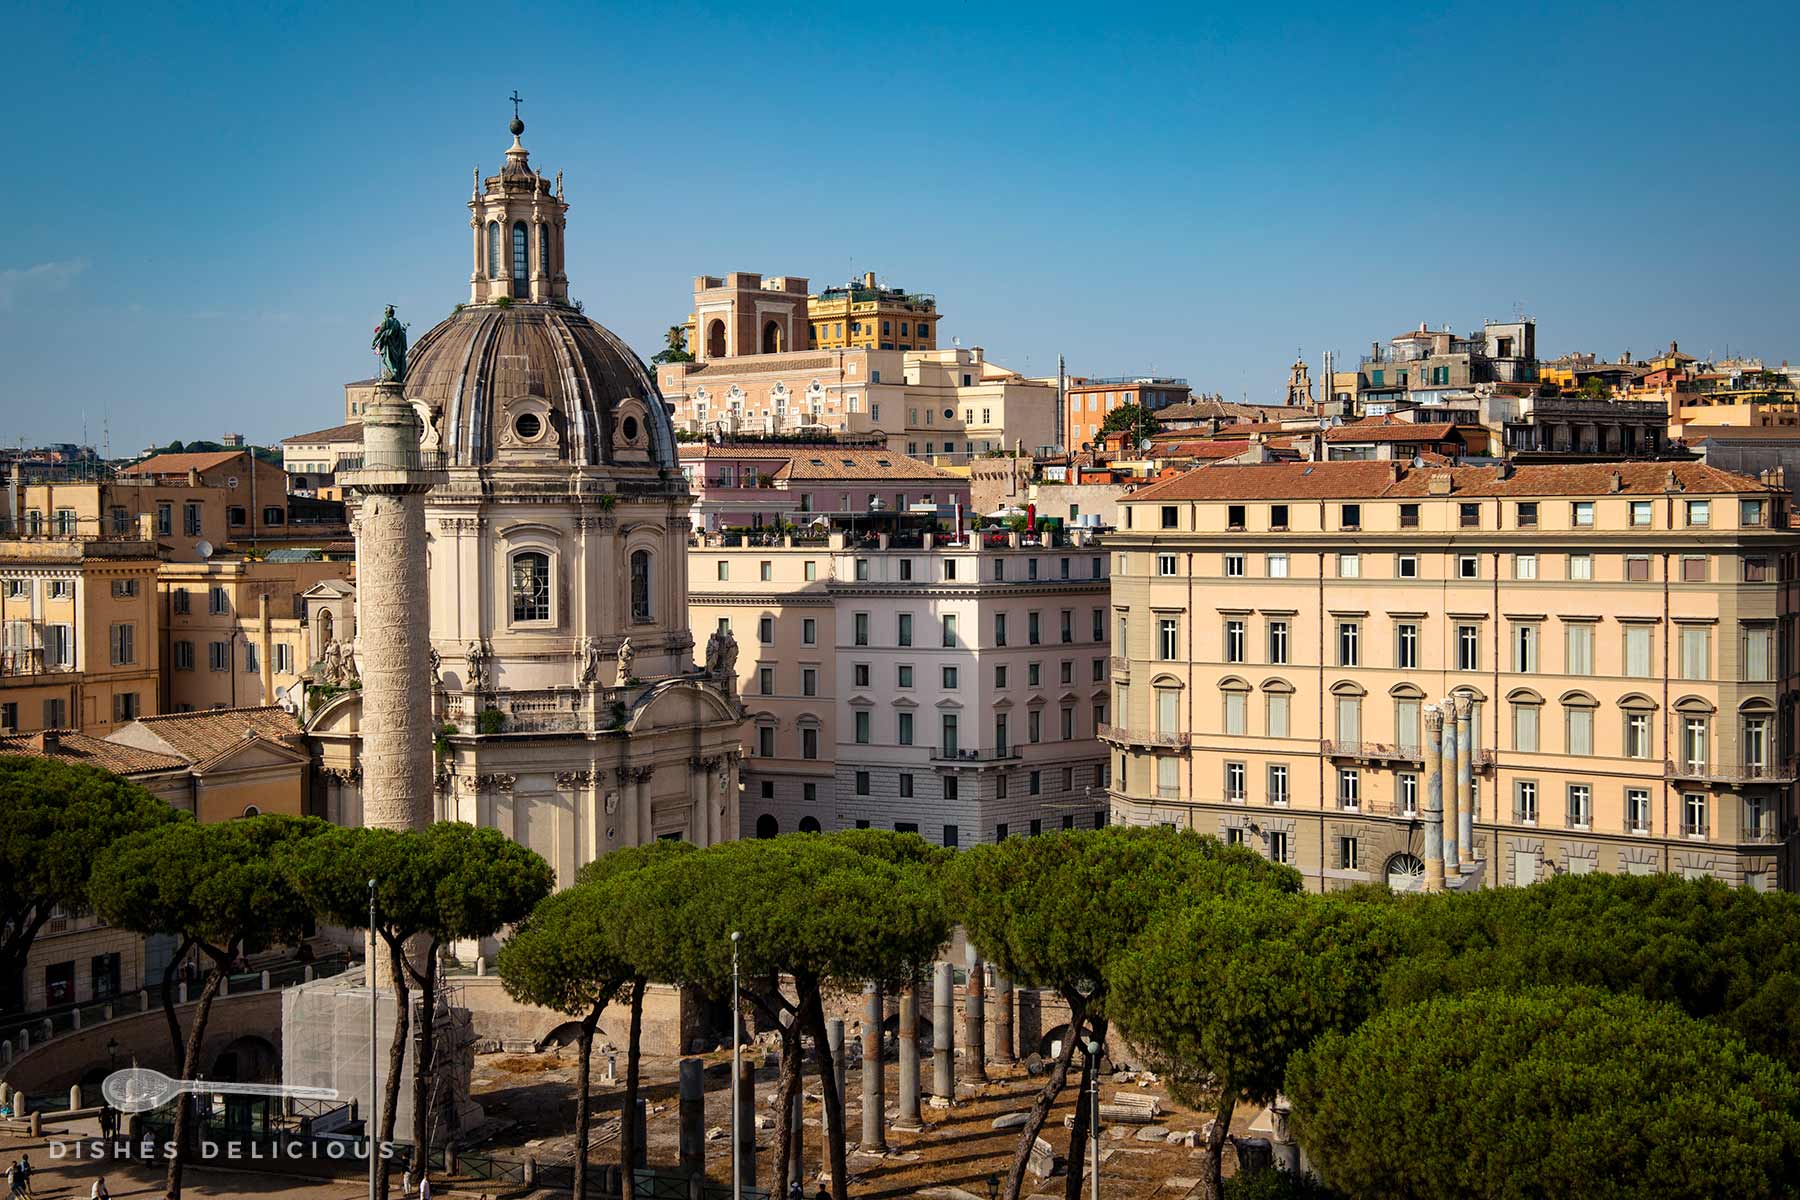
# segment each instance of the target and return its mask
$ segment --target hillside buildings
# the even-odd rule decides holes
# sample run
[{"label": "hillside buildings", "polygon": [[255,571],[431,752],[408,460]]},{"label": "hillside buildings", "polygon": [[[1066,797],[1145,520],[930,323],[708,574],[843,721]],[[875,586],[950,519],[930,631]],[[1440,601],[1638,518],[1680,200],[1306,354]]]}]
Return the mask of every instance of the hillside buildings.
[{"label": "hillside buildings", "polygon": [[696,538],[690,547],[690,616],[695,639],[728,629],[737,641],[748,725],[741,832],[745,836],[865,826],[914,830],[936,845],[959,846],[1062,828],[1089,827],[1106,822],[1106,759],[1095,730],[1107,720],[1107,556],[1084,539],[1014,533],[936,534],[919,522],[889,518],[872,526],[835,519],[823,537]]},{"label": "hillside buildings", "polygon": [[1776,887],[1794,817],[1794,560],[1785,490],[1693,463],[1417,469],[1395,461],[1200,468],[1124,497],[1120,528],[1111,535],[1114,723],[1102,733],[1114,752],[1114,816],[1135,823],[1172,822],[1254,845],[1301,870],[1315,888],[1378,880],[1411,887],[1421,873],[1421,706],[1451,696],[1473,706],[1475,835],[1486,884],[1510,884],[1589,870],[1707,874],[1757,887]]}]

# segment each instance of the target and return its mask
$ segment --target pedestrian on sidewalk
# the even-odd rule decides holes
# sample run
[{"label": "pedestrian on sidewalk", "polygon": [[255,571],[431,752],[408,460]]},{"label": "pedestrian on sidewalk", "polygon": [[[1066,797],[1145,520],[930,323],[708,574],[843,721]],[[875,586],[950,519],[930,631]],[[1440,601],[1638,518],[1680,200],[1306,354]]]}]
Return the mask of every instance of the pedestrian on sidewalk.
[{"label": "pedestrian on sidewalk", "polygon": [[8,1164],[6,1175],[7,1193],[9,1200],[19,1195],[18,1167],[17,1159]]},{"label": "pedestrian on sidewalk", "polygon": [[111,1200],[109,1189],[103,1175],[95,1180],[90,1190],[90,1200]]},{"label": "pedestrian on sidewalk", "polygon": [[31,1184],[32,1169],[28,1154],[23,1154],[20,1159],[18,1184],[20,1193],[29,1200],[32,1195]]},{"label": "pedestrian on sidewalk", "polygon": [[431,1200],[432,1193],[428,1173],[421,1176],[419,1184],[418,1200]]}]

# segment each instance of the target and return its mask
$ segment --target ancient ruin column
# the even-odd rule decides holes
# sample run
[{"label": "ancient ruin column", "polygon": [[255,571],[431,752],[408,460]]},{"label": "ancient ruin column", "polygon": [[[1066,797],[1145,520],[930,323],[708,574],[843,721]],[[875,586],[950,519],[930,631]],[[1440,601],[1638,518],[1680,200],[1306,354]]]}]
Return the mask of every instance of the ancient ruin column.
[{"label": "ancient ruin column", "polygon": [[986,1035],[985,1000],[985,964],[971,944],[967,949],[967,980],[965,990],[965,1042],[971,1080],[983,1082],[987,1080],[985,1065]]},{"label": "ancient ruin column", "polygon": [[864,988],[864,1012],[862,1030],[862,1120],[861,1149],[870,1152],[885,1150],[885,1110],[884,1067],[882,1058],[884,1010],[880,987],[871,983]]},{"label": "ancient ruin column", "polygon": [[755,1067],[747,1057],[739,1065],[736,1143],[735,1150],[742,1180],[746,1187],[755,1187],[756,1109]]},{"label": "ancient ruin column", "polygon": [[933,1011],[934,1076],[933,1083],[933,1104],[951,1105],[954,1100],[954,1026],[955,1022],[953,966],[947,962],[938,962],[934,968]]},{"label": "ancient ruin column", "polygon": [[[1473,808],[1473,700],[1464,694],[1455,698],[1456,733],[1458,752],[1456,783],[1457,791],[1457,817],[1458,827],[1457,850],[1454,860],[1461,871],[1473,871],[1475,867],[1473,836],[1474,815]],[[1446,849],[1447,866],[1451,857],[1447,844]]]},{"label": "ancient ruin column", "polygon": [[896,1128],[915,1131],[921,1127],[920,1104],[920,1070],[918,1038],[918,1015],[919,989],[916,977],[908,982],[899,999],[898,1026],[899,1099]]},{"label": "ancient ruin column", "polygon": [[[827,1019],[827,1045],[833,1061],[835,1076],[834,1083],[841,1113],[846,1102],[847,1094],[847,1060],[845,1050],[845,1022],[843,1018],[835,1017]],[[822,1092],[826,1081],[821,1080]]]},{"label": "ancient ruin column", "polygon": [[1442,891],[1444,882],[1444,870],[1442,837],[1443,791],[1442,761],[1443,715],[1437,705],[1426,704],[1423,713],[1425,732],[1425,772],[1424,841],[1425,865],[1424,890],[1430,892]]},{"label": "ancient ruin column", "polygon": [[1442,845],[1446,876],[1454,876],[1457,872],[1458,853],[1457,846],[1457,785],[1459,757],[1457,753],[1456,736],[1455,702],[1453,698],[1445,698],[1439,705],[1443,728],[1441,744]]},{"label": "ancient ruin column", "polygon": [[404,830],[425,828],[432,819],[433,786],[430,649],[424,615],[429,610],[425,547],[424,496],[439,476],[424,469],[418,449],[423,426],[412,407],[403,400],[399,383],[377,383],[375,400],[367,407],[362,424],[364,455],[361,467],[338,478],[355,496],[359,592],[356,636],[361,677],[360,759],[365,826]]},{"label": "ancient ruin column", "polygon": [[996,1065],[1011,1066],[1017,1061],[1014,1047],[1014,1002],[1012,981],[996,967],[994,971],[994,1033],[992,1057]]},{"label": "ancient ruin column", "polygon": [[679,1129],[678,1133],[679,1169],[689,1179],[705,1175],[705,1159],[704,1062],[698,1058],[684,1058],[679,1065]]},{"label": "ancient ruin column", "polygon": [[801,1084],[795,1091],[792,1097],[788,1116],[790,1129],[791,1157],[787,1184],[790,1188],[798,1184],[803,1190],[805,1186],[805,1149],[803,1112],[804,1104],[804,1073],[802,1073]]}]

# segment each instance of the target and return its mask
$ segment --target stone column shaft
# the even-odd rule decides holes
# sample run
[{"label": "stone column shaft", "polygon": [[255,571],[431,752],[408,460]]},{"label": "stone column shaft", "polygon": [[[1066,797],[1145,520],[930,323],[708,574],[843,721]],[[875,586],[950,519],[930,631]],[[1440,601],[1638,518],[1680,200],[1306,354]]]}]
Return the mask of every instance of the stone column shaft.
[{"label": "stone column shaft", "polygon": [[878,986],[871,984],[864,988],[864,1009],[862,1031],[862,1123],[861,1148],[866,1151],[885,1151],[885,1110],[884,1067],[882,1055],[884,1011],[882,993]]},{"label": "stone column shaft", "polygon": [[[1473,839],[1473,702],[1469,697],[1461,696],[1456,699],[1456,730],[1458,754],[1456,782],[1457,794],[1457,848],[1455,860],[1461,870],[1472,871],[1475,866]],[[1452,857],[1447,844],[1446,851],[1447,861]]]},{"label": "stone column shaft", "polygon": [[800,1085],[795,1091],[791,1099],[788,1117],[790,1124],[791,1157],[788,1181],[790,1187],[797,1184],[804,1189],[805,1183],[805,1159],[803,1110],[804,1100],[804,1075],[803,1071]]},{"label": "stone column shaft", "polygon": [[967,954],[967,981],[965,989],[965,1026],[964,1035],[970,1079],[986,1082],[985,1058],[986,1042],[985,985],[985,964],[971,945]]},{"label": "stone column shaft", "polygon": [[756,1101],[755,1068],[747,1055],[739,1065],[736,1154],[743,1182],[748,1187],[755,1186]]},{"label": "stone column shaft", "polygon": [[[845,1038],[845,1020],[839,1016],[827,1019],[827,1045],[832,1057],[835,1076],[834,1083],[841,1112],[845,1106],[847,1094],[847,1064]],[[826,1081],[822,1081],[822,1092]]]},{"label": "stone column shaft", "polygon": [[678,1112],[679,1166],[682,1174],[690,1178],[703,1176],[705,1171],[705,1113],[704,1062],[697,1058],[685,1058],[679,1064],[679,1105]]},{"label": "stone column shaft", "polygon": [[954,1101],[954,1045],[955,1041],[954,982],[952,963],[938,962],[934,968],[933,1011],[934,1076],[933,1081],[933,1101],[948,1105]]},{"label": "stone column shaft", "polygon": [[1441,891],[1444,883],[1444,870],[1442,832],[1443,802],[1442,744],[1443,738],[1443,715],[1436,705],[1427,704],[1424,709],[1425,741],[1424,751],[1425,757],[1424,846],[1425,867],[1424,890],[1430,892]]},{"label": "stone column shaft", "polygon": [[899,1099],[896,1126],[903,1129],[917,1129],[921,1126],[920,1109],[920,1068],[918,1038],[918,1015],[919,993],[918,983],[914,978],[903,990],[899,999],[898,1036]]},{"label": "stone column shaft", "polygon": [[1014,1001],[1012,981],[996,967],[994,974],[994,1042],[992,1056],[997,1065],[1012,1065],[1017,1061],[1014,1046]]},{"label": "stone column shaft", "polygon": [[1460,773],[1460,760],[1457,747],[1457,731],[1454,698],[1447,698],[1440,705],[1443,728],[1441,738],[1442,845],[1446,877],[1457,874],[1458,853],[1457,842],[1457,812],[1458,794],[1457,783]]}]

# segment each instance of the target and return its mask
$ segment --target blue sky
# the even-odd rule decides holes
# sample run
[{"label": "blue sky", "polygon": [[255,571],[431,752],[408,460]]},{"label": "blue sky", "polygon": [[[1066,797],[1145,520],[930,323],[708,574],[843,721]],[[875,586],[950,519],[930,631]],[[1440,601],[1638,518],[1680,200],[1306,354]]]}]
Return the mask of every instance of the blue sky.
[{"label": "blue sky", "polygon": [[1541,351],[1646,352],[1675,336],[1690,351],[1797,357],[1796,107],[1785,63],[1800,43],[1794,6],[1508,5],[1398,7],[1077,5],[685,6],[23,5],[8,1],[6,150],[13,230],[0,246],[0,439],[96,440],[109,420],[113,452],[235,429],[264,442],[338,421],[343,381],[369,373],[368,332],[386,301],[420,334],[467,294],[469,169],[499,166],[514,86],[525,96],[526,143],[546,175],[563,170],[570,202],[569,275],[588,312],[649,354],[687,309],[693,275],[739,269],[836,281],[863,270],[939,297],[944,331],[1018,369],[1108,374],[1157,370],[1234,398],[1277,399],[1293,352],[1349,354],[1422,321],[1467,329],[1520,308],[1538,318]]}]

